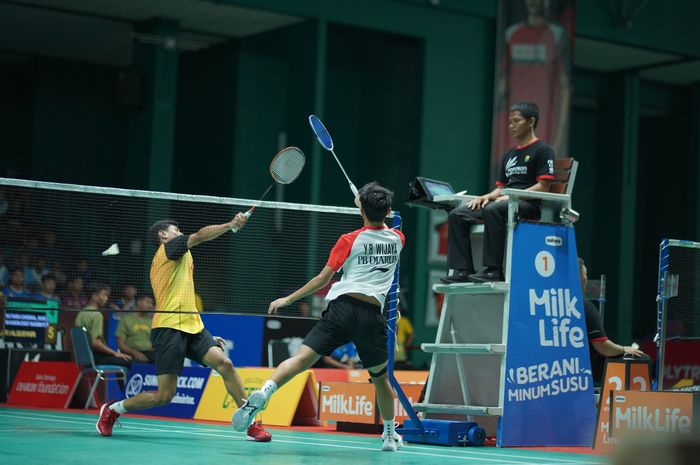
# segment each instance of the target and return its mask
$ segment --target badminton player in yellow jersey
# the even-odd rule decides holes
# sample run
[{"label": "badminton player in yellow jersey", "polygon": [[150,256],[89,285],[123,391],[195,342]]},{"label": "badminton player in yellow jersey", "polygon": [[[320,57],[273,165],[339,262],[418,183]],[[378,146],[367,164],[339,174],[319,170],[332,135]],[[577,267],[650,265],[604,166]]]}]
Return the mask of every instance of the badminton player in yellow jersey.
[{"label": "badminton player in yellow jersey", "polygon": [[[230,359],[224,355],[221,347],[222,339],[213,337],[205,328],[196,307],[193,274],[193,259],[189,249],[202,243],[216,238],[233,228],[243,228],[248,217],[240,213],[228,223],[207,226],[190,235],[183,235],[175,221],[169,220],[159,221],[151,227],[150,232],[159,245],[151,264],[150,279],[156,301],[156,312],[153,317],[151,339],[155,354],[159,390],[142,392],[134,397],[102,406],[96,427],[101,436],[110,436],[115,422],[121,414],[166,405],[176,395],[177,377],[181,371],[186,357],[214,369],[222,376],[226,389],[239,407],[245,403],[244,386]],[[271,435],[265,431],[260,423],[253,423],[247,430],[247,440],[265,442],[271,441]]]}]

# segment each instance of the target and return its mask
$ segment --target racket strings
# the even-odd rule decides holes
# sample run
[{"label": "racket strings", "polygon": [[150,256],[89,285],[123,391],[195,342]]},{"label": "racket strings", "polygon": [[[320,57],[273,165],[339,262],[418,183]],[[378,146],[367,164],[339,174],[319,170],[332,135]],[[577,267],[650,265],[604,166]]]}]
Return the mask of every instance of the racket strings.
[{"label": "racket strings", "polygon": [[278,182],[282,184],[288,184],[294,181],[300,174],[305,164],[305,157],[301,151],[290,149],[280,153],[272,162],[270,166],[270,172],[273,178]]}]

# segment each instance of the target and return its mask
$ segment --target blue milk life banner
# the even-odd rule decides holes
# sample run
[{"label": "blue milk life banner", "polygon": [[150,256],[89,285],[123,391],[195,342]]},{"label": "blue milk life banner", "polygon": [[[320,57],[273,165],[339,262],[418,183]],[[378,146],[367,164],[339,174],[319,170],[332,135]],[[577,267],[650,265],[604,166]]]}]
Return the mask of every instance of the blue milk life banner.
[{"label": "blue milk life banner", "polygon": [[498,446],[591,446],[596,416],[584,310],[579,278],[574,228],[560,225],[520,222],[514,231],[510,291],[510,304],[503,416],[499,424]]},{"label": "blue milk life banner", "polygon": [[[139,414],[163,416],[189,419],[193,418],[210,375],[211,369],[202,367],[184,367],[177,380],[176,394],[169,405],[140,411]],[[145,391],[156,391],[158,386],[155,366],[148,364],[133,364],[129,372],[128,378],[125,389],[126,398],[131,398]]]}]

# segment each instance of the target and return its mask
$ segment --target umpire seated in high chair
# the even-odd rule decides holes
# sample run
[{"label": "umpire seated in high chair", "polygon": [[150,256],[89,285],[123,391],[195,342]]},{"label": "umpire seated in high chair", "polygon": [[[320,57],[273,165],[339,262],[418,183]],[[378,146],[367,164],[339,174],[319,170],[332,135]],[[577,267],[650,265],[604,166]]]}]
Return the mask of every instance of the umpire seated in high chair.
[{"label": "umpire seated in high chair", "polygon": [[[517,142],[516,146],[508,150],[504,155],[496,188],[489,193],[472,199],[464,206],[453,209],[448,216],[448,267],[455,271],[450,275],[440,279],[445,283],[504,281],[503,264],[506,242],[508,211],[508,195],[503,195],[502,189],[518,189],[537,192],[549,192],[551,183],[555,180],[554,171],[555,154],[551,147],[537,138],[535,132],[540,117],[538,108],[535,103],[523,101],[510,106],[508,120],[509,130]],[[483,259],[484,269],[476,273],[471,250],[470,230],[473,225],[483,220],[484,224]],[[541,200],[534,199],[518,198],[518,210],[520,218],[538,220],[541,215]]]}]

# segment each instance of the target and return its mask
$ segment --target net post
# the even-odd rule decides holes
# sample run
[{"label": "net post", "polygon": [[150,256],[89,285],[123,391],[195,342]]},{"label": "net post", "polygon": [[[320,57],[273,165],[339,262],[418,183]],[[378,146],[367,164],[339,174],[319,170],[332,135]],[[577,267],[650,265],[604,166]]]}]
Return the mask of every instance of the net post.
[{"label": "net post", "polygon": [[665,321],[666,303],[663,297],[663,283],[665,275],[669,265],[669,239],[663,239],[660,244],[659,251],[659,262],[657,296],[657,332],[655,340],[657,351],[657,360],[656,369],[655,390],[663,390],[663,361],[665,345]]},{"label": "net post", "polygon": [[[400,261],[396,267],[392,284],[390,289],[387,309],[388,345],[388,352],[387,373],[391,384],[394,389],[401,404],[416,427],[412,429],[402,429],[401,432],[405,434],[425,434],[425,429],[421,421],[408,398],[407,398],[394,374],[394,362],[396,342],[397,314],[399,275]],[[401,230],[402,220],[399,212],[394,210],[392,220],[392,228]]]}]

